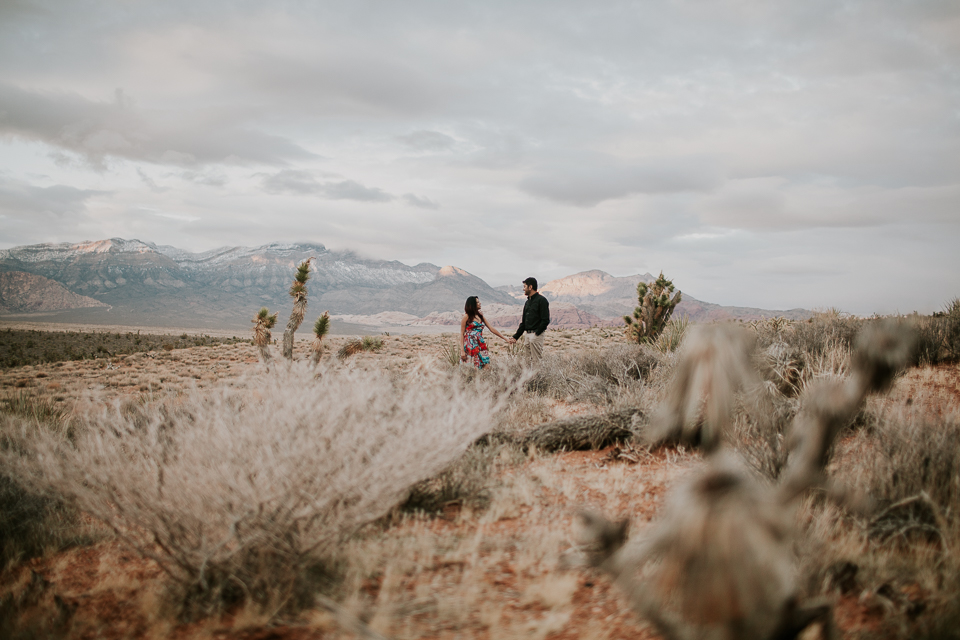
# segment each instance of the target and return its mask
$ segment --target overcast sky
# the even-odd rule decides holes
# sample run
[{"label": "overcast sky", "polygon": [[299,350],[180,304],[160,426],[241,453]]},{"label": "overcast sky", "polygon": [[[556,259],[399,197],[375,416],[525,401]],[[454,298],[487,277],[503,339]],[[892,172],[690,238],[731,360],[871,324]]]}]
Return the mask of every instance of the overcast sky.
[{"label": "overcast sky", "polygon": [[0,5],[0,247],[130,237],[195,251],[276,241],[312,241],[372,258],[457,265],[495,285],[516,283],[531,274],[545,281],[592,268],[623,275],[664,270],[680,289],[704,301],[769,308],[836,308],[860,314],[937,310],[960,293],[960,4],[955,0],[616,2],[421,1],[270,2],[1,0]]}]

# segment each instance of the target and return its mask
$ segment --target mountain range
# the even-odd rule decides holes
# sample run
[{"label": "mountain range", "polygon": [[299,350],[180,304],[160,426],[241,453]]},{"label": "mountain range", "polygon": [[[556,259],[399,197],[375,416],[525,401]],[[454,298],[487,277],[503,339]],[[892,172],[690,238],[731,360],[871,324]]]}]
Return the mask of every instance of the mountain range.
[{"label": "mountain range", "polygon": [[[292,302],[287,293],[297,264],[312,257],[307,330],[312,316],[328,309],[335,321],[368,327],[457,325],[467,295],[480,296],[487,318],[501,327],[517,326],[524,297],[519,286],[494,287],[460,268],[426,263],[410,266],[400,262],[364,259],[349,251],[333,251],[314,243],[273,243],[257,247],[228,247],[197,253],[137,240],[113,239],[91,242],[28,245],[0,251],[0,317],[35,321],[234,330],[250,329],[250,320],[263,305],[285,316]],[[655,279],[651,274],[617,277],[595,269],[548,282],[539,289],[551,302],[552,327],[576,327],[617,323],[637,305],[636,284]],[[795,319],[810,315],[806,310],[775,311],[723,306],[699,301],[685,294],[676,312],[694,320],[751,319],[781,315]]]}]

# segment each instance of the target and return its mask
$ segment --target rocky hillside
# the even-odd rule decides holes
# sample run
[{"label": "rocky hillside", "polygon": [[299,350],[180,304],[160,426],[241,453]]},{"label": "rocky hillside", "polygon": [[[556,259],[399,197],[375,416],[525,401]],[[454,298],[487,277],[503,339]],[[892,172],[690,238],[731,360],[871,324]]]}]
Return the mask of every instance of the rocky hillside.
[{"label": "rocky hillside", "polygon": [[107,305],[93,298],[73,293],[57,282],[48,278],[23,272],[0,272],[0,313],[8,314],[15,313],[31,313],[95,307],[106,307]]}]

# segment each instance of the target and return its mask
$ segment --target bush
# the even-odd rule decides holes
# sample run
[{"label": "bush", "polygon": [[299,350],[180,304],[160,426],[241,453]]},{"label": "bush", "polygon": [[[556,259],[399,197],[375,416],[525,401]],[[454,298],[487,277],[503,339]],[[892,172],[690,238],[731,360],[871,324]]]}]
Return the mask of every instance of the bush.
[{"label": "bush", "polygon": [[527,384],[528,390],[543,395],[560,399],[604,403],[612,402],[625,388],[648,377],[661,362],[663,355],[648,345],[622,345],[613,348],[587,350],[570,355],[549,354],[544,357],[541,365]]},{"label": "bush", "polygon": [[[86,541],[90,533],[80,525],[77,509],[55,496],[43,495],[21,482],[11,466],[0,463],[0,567],[41,555],[49,549],[62,549]],[[41,431],[53,438],[62,438],[70,432],[64,420],[65,412],[53,402],[19,392],[4,402],[0,416],[0,452],[7,456],[16,456],[20,454],[16,434],[22,428],[31,432]]]},{"label": "bush", "polygon": [[500,459],[517,460],[524,458],[522,452],[507,442],[478,442],[469,448],[459,459],[436,476],[422,481],[413,486],[408,497],[401,506],[403,511],[439,512],[451,503],[476,509],[486,507],[492,495],[493,475]]},{"label": "bush", "polygon": [[931,365],[960,361],[960,298],[955,298],[942,312],[938,312],[929,317],[916,317],[914,321],[917,327],[919,336],[919,363]]},{"label": "bush", "polygon": [[247,388],[229,387],[182,397],[176,403],[108,408],[83,415],[73,443],[35,431],[22,436],[18,444],[35,455],[21,456],[9,452],[3,457],[34,487],[51,495],[69,496],[83,510],[103,522],[145,556],[153,558],[173,580],[186,617],[244,600],[269,610],[295,610],[310,603],[318,583],[333,576],[338,547],[364,525],[378,519],[406,497],[410,487],[450,466],[474,440],[492,427],[505,397],[481,382],[467,386],[453,377],[421,369],[394,383],[383,373],[328,367],[315,376],[308,364],[295,363],[270,375],[246,379]]},{"label": "bush", "polygon": [[341,359],[366,351],[377,352],[383,348],[384,344],[382,338],[370,336],[362,336],[364,337],[345,343],[339,350],[337,356]]}]

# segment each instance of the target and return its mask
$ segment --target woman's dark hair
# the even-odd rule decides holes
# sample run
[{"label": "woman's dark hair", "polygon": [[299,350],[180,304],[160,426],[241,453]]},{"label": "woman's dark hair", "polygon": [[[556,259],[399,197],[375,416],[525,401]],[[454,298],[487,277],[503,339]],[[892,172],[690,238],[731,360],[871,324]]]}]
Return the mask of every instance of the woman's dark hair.
[{"label": "woman's dark hair", "polygon": [[468,322],[474,322],[475,317],[479,316],[482,322],[486,325],[485,319],[478,309],[478,296],[469,296],[465,303],[464,310],[468,317]]}]

